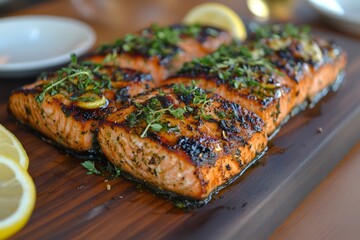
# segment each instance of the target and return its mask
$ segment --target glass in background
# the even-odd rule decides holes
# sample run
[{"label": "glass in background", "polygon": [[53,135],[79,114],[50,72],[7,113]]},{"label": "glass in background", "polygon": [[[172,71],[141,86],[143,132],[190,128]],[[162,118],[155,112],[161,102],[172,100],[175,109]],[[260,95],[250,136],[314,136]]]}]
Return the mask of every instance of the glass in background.
[{"label": "glass in background", "polygon": [[293,13],[294,9],[294,5],[295,0],[247,0],[247,5],[250,11],[256,18],[256,20],[261,21],[275,20],[278,21],[287,21],[292,18],[291,17]]}]

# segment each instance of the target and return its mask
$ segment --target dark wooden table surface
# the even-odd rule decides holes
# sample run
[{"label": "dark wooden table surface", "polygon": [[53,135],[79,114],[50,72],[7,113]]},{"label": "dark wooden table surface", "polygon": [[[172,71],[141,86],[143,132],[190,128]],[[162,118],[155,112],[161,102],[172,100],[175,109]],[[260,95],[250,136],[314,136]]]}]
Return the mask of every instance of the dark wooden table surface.
[{"label": "dark wooden table surface", "polygon": [[[221,237],[215,234],[237,232],[236,223],[227,221],[227,219],[242,222],[237,215],[241,216],[249,207],[258,208],[243,200],[239,195],[252,179],[256,179],[267,168],[274,169],[279,149],[272,147],[264,167],[252,170],[244,176],[245,181],[244,188],[238,181],[206,206],[198,210],[186,211],[175,207],[165,200],[127,180],[119,179],[105,183],[102,177],[86,175],[86,171],[80,165],[81,160],[68,155],[41,140],[26,129],[18,125],[7,112],[7,100],[12,89],[35,79],[0,79],[0,123],[13,131],[23,144],[29,155],[30,161],[29,171],[35,182],[37,189],[37,201],[35,210],[27,226],[14,237],[14,239],[53,239],[84,238],[95,239],[128,238],[149,239],[182,237],[187,238],[207,237],[212,239]],[[359,204],[360,196],[356,187],[359,180],[360,165],[358,160],[360,155],[359,133],[347,129],[349,137],[340,134],[344,147],[337,149],[339,160],[323,153],[318,156],[333,158],[334,166],[348,151],[348,154],[326,179],[310,194],[290,216],[288,212],[280,213],[276,224],[259,223],[254,229],[260,228],[266,229],[258,237],[268,236],[285,218],[285,222],[273,233],[272,239],[355,239],[360,236],[360,213]],[[128,32],[133,32],[154,22],[164,24],[178,22],[191,7],[203,1],[173,1],[161,0],[143,1],[109,0],[105,1],[87,0],[77,0],[67,1],[59,0],[41,3],[5,13],[0,11],[0,17],[33,14],[45,14],[71,17],[86,22],[94,28],[98,36],[97,44],[111,41]],[[316,12],[309,7],[305,1],[294,1],[286,20],[296,23],[310,24],[319,34],[334,38],[340,42],[349,53],[350,62],[346,72],[350,79],[338,93],[334,93],[324,99],[320,107],[302,113],[284,127],[273,143],[283,147],[287,141],[293,140],[298,133],[296,128],[313,129],[327,116],[318,117],[321,111],[331,110],[331,104],[343,104],[345,113],[351,115],[352,111],[346,101],[358,101],[352,104],[355,113],[359,108],[359,97],[355,95],[356,90],[360,91],[360,38],[342,34],[330,28],[322,22]],[[236,11],[248,22],[256,20],[248,10],[245,1],[218,1],[225,3]],[[279,151],[285,151],[284,155],[279,155],[279,161],[298,151],[291,145],[289,151],[285,147]],[[356,117],[351,120],[354,130],[358,132],[360,123]],[[265,195],[267,191],[264,186],[260,191],[258,195]],[[327,141],[333,137],[325,133],[322,137]],[[300,195],[294,204],[302,201],[304,195]],[[206,231],[220,227],[224,229],[220,231]],[[105,188],[108,183],[112,186],[110,192]],[[314,147],[315,153],[319,154],[320,147]],[[279,167],[278,171],[292,167],[290,166]],[[206,232],[214,232],[214,236],[207,236]],[[238,235],[224,234],[232,238]],[[314,134],[315,144],[318,136]],[[341,119],[340,115],[333,119]],[[324,174],[331,170],[331,166]]]}]

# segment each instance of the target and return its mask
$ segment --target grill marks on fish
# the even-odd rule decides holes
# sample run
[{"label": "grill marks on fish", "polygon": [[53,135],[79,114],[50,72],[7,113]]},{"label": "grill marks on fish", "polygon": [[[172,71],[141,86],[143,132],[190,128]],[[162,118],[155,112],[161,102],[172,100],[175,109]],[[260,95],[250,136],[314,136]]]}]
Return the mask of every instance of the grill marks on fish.
[{"label": "grill marks on fish", "polygon": [[127,96],[133,96],[154,86],[150,76],[146,74],[127,69],[121,69],[117,67],[103,67],[98,70],[103,74],[107,74],[112,80],[110,89],[101,89],[101,93],[107,98],[108,104],[102,107],[91,109],[84,109],[78,106],[76,101],[71,100],[73,93],[64,90],[54,95],[46,94],[41,102],[37,101],[37,96],[44,90],[44,86],[50,82],[59,78],[55,73],[48,74],[34,83],[14,90],[9,100],[9,108],[13,115],[22,123],[28,125],[62,146],[78,152],[87,152],[93,150],[94,146],[94,139],[96,136],[99,120],[116,110],[115,100],[129,101],[119,94],[119,92]]},{"label": "grill marks on fish", "polygon": [[[30,126],[64,147],[80,152],[92,150],[97,144],[107,159],[134,177],[160,189],[198,200],[204,200],[214,191],[242,172],[257,155],[266,149],[268,138],[290,114],[293,109],[331,85],[346,65],[346,53],[334,43],[312,37],[306,30],[288,25],[282,28],[277,25],[257,29],[245,43],[230,42],[229,34],[215,28],[195,26],[173,25],[169,27],[152,26],[136,34],[130,34],[112,44],[102,46],[89,57],[85,65],[99,70],[92,72],[95,80],[105,76],[111,79],[110,87],[102,86],[99,94],[105,96],[109,101],[108,105],[92,110],[80,108],[76,103],[76,93],[59,88],[55,95],[50,91],[45,94],[42,102],[37,101],[37,97],[51,81],[59,79],[58,73],[50,73],[34,83],[15,90],[9,100],[9,108],[19,121]],[[141,71],[129,70],[122,67],[130,67]],[[228,45],[218,48],[223,42]]]},{"label": "grill marks on fish", "polygon": [[176,74],[168,79],[164,84],[175,83],[182,83],[189,85],[195,80],[200,88],[211,89],[228,100],[235,102],[256,113],[266,122],[267,131],[269,135],[284,121],[294,108],[308,99],[311,99],[334,82],[341,71],[346,67],[346,53],[342,51],[340,47],[330,42],[308,36],[296,37],[286,36],[278,30],[268,34],[267,38],[253,37],[243,44],[234,43],[222,47],[217,51],[205,57],[197,59],[185,64],[183,68]]},{"label": "grill marks on fish", "polygon": [[[182,95],[173,91],[174,86],[170,85],[141,95],[134,99],[135,102],[112,114],[102,121],[99,130],[99,141],[102,151],[109,160],[133,176],[163,189],[196,199],[206,198],[212,191],[238,174],[255,156],[266,148],[267,140],[263,122],[260,117],[238,105],[227,101],[218,95],[211,92],[206,92],[207,104],[184,103]],[[167,98],[176,109],[185,107],[193,109],[184,113],[183,117],[176,117],[167,111],[157,122],[177,127],[176,131],[166,129],[158,130],[149,130],[146,137],[140,137],[146,126],[146,119],[139,118],[134,126],[130,126],[129,117],[132,113],[139,114],[137,104],[147,104],[152,98]],[[170,105],[161,100],[163,109]],[[224,114],[216,114],[220,112]]]},{"label": "grill marks on fish", "polygon": [[141,31],[137,34],[129,34],[111,44],[107,44],[100,47],[93,55],[89,57],[89,61],[110,65],[114,65],[136,69],[143,72],[151,73],[157,85],[171,74],[177,71],[181,67],[183,63],[192,60],[193,58],[200,57],[215,51],[221,45],[231,42],[231,37],[227,32],[211,27],[192,25],[189,26],[177,24],[166,27],[161,27],[154,25]]}]

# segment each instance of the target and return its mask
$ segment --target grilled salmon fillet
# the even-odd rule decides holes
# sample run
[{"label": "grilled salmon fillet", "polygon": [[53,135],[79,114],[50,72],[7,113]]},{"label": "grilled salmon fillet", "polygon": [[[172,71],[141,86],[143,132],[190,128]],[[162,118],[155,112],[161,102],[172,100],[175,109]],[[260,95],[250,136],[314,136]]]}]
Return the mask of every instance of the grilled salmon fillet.
[{"label": "grilled salmon fillet", "polygon": [[103,45],[88,58],[89,61],[110,65],[115,65],[134,69],[149,73],[153,76],[154,80],[157,85],[163,80],[181,67],[183,63],[191,60],[196,57],[201,57],[214,51],[222,44],[231,42],[231,36],[226,32],[215,28],[196,25],[181,25],[177,24],[165,27],[161,27],[154,25],[141,31],[139,34],[128,34],[111,44]]},{"label": "grilled salmon fillet", "polygon": [[204,200],[242,172],[256,157],[266,149],[268,138],[300,106],[309,101],[315,101],[333,84],[346,65],[346,53],[334,43],[313,37],[306,28],[298,28],[290,24],[282,26],[277,25],[258,27],[245,43],[231,41],[228,33],[210,27],[175,25],[167,27],[152,26],[136,34],[129,34],[112,44],[102,46],[80,65],[75,61],[68,67],[42,77],[37,81],[14,91],[9,100],[9,109],[19,121],[28,125],[62,146],[77,152],[99,152],[124,172],[159,189],[197,200]]},{"label": "grilled salmon fillet", "polygon": [[222,47],[214,53],[186,64],[178,73],[167,80],[164,84],[177,83],[191,84],[195,80],[199,88],[212,89],[221,96],[242,106],[258,114],[266,122],[267,134],[271,135],[280,124],[289,116],[293,109],[303,103],[307,99],[311,99],[332,84],[346,65],[346,55],[338,45],[319,39],[312,38],[306,30],[287,25],[282,28],[276,25],[271,27],[263,27],[258,29],[246,43],[240,44],[236,42]]},{"label": "grilled salmon fillet", "polygon": [[161,189],[199,200],[206,198],[217,188],[239,174],[255,157],[266,148],[267,138],[262,119],[257,115],[234,103],[225,100],[217,94],[191,86],[186,87],[181,84],[169,85],[140,95],[133,99],[132,103],[113,113],[100,122],[98,138],[102,151],[110,161],[131,175]]},{"label": "grilled salmon fillet", "polygon": [[9,108],[12,114],[22,123],[27,125],[36,130],[57,144],[69,150],[81,153],[90,152],[94,151],[94,137],[95,139],[99,119],[103,118],[116,109],[114,105],[115,101],[127,101],[128,97],[141,93],[154,85],[150,75],[127,69],[122,69],[118,67],[102,67],[91,65],[74,65],[42,77],[34,83],[14,90],[9,100]]}]

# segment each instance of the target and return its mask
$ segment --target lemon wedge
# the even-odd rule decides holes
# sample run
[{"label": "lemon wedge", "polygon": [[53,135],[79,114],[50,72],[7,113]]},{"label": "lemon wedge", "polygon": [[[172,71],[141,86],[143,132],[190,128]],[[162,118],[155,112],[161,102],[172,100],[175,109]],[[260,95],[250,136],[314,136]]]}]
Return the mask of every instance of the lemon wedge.
[{"label": "lemon wedge", "polygon": [[230,8],[222,4],[216,3],[204,3],[199,5],[198,5],[193,8],[188,12],[183,20],[184,23],[189,24],[198,24],[212,26],[220,28],[226,30],[231,33],[233,37],[237,38],[241,40],[245,40],[247,35],[246,33],[246,29],[241,18],[237,14],[237,13]]},{"label": "lemon wedge", "polygon": [[0,239],[5,239],[11,236],[22,228],[26,224],[30,217],[35,204],[35,187],[33,181],[27,172],[18,164],[14,161],[0,155],[0,228]]},{"label": "lemon wedge", "polygon": [[2,125],[0,123],[0,156],[6,157],[6,158],[11,160],[14,161],[20,165],[26,170],[27,170],[29,164],[29,160],[27,155],[22,145],[18,139],[8,130]]}]

